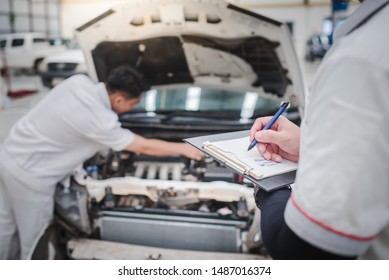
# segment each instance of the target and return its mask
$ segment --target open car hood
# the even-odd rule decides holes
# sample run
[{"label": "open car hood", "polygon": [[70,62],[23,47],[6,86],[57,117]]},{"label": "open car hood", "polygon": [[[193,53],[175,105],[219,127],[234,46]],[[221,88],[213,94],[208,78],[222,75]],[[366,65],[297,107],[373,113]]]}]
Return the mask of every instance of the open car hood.
[{"label": "open car hood", "polygon": [[141,70],[154,88],[183,84],[240,90],[244,92],[257,92],[271,97],[290,101],[292,106],[301,107],[304,100],[305,88],[288,26],[282,23],[230,4],[222,0],[196,0],[192,1],[174,0],[130,0],[122,4],[116,6],[80,27],[76,31],[77,38],[86,58],[89,75],[96,81],[104,81],[111,69],[122,64],[129,64]]}]

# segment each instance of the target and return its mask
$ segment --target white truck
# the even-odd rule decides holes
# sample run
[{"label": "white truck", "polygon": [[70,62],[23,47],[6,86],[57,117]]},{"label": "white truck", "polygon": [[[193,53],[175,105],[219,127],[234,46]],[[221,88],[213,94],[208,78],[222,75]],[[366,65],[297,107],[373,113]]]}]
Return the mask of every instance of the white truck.
[{"label": "white truck", "polygon": [[5,52],[5,59],[6,65],[4,66],[13,69],[20,69],[37,70],[39,65],[45,56],[66,50],[66,46],[62,45],[51,45],[46,37],[44,33],[35,33],[31,32],[29,33],[20,33],[4,34],[0,35],[0,49]]}]

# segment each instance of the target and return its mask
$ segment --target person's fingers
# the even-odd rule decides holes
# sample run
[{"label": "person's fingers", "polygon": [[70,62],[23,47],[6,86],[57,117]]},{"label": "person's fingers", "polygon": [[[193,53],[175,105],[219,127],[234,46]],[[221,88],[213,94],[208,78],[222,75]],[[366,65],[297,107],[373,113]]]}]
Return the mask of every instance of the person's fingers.
[{"label": "person's fingers", "polygon": [[273,161],[277,162],[281,162],[282,160],[282,158],[279,154],[273,153],[271,159]]},{"label": "person's fingers", "polygon": [[267,145],[262,143],[258,143],[257,145],[257,149],[261,156],[264,157],[265,157],[264,155],[267,149]]},{"label": "person's fingers", "polygon": [[258,131],[262,130],[265,125],[269,122],[272,117],[268,116],[270,117],[263,117],[256,119],[256,120],[252,126],[250,130],[250,135],[249,140],[252,141],[254,139],[255,135]]},{"label": "person's fingers", "polygon": [[196,160],[200,160],[205,156],[204,153],[191,145],[187,143],[182,143],[183,147],[184,147],[184,151],[183,155],[188,158]]},{"label": "person's fingers", "polygon": [[281,136],[282,136],[279,132],[272,130],[262,130],[264,131],[260,131],[255,134],[255,138],[258,142],[267,143],[279,144],[282,140]]},{"label": "person's fingers", "polygon": [[191,157],[193,158],[191,159],[200,160],[204,157],[204,153],[200,152],[202,151],[197,150],[193,152]]},{"label": "person's fingers", "polygon": [[267,144],[261,143],[259,144],[258,145],[258,149],[260,152],[261,156],[267,160],[271,160],[273,152],[273,148],[269,145]]},{"label": "person's fingers", "polygon": [[196,160],[200,160],[206,155],[204,153],[200,152],[199,152],[196,157]]},{"label": "person's fingers", "polygon": [[277,153],[278,149],[273,146],[269,144],[259,143],[257,146],[257,148],[260,154],[263,158],[267,160],[271,160],[277,162],[281,162],[282,160],[282,156]]},{"label": "person's fingers", "polygon": [[191,154],[193,155],[188,155],[188,157],[194,160],[201,160],[202,158],[202,156],[197,154]]}]

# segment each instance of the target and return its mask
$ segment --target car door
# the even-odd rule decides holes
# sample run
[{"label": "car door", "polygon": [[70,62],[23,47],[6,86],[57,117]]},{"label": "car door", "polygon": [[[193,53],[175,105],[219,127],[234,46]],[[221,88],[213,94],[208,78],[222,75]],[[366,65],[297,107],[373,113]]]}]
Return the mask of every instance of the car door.
[{"label": "car door", "polygon": [[21,68],[27,67],[30,65],[26,65],[26,61],[27,49],[26,43],[27,44],[26,38],[22,36],[15,36],[9,41],[9,45],[6,48],[7,57],[7,61],[8,67],[16,68],[14,67]]}]

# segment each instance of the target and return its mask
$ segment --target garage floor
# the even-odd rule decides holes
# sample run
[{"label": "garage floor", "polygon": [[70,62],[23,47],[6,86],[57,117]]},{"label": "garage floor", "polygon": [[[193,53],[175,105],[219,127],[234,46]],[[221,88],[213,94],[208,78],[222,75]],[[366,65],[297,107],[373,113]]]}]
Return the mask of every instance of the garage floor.
[{"label": "garage floor", "polygon": [[[5,96],[5,90],[7,83],[5,79],[2,80],[3,87],[3,91],[0,95],[0,143],[3,141],[12,125],[40,100],[42,98],[48,93],[49,89],[44,87],[41,82],[39,76],[33,75],[27,75],[11,73],[10,77],[11,87],[11,91],[16,93],[22,90],[35,90],[37,92],[20,97],[9,98]],[[320,62],[314,62],[312,63],[304,61],[301,66],[302,70],[308,88],[313,79],[314,74]]]}]

